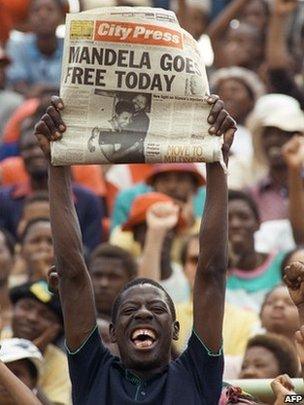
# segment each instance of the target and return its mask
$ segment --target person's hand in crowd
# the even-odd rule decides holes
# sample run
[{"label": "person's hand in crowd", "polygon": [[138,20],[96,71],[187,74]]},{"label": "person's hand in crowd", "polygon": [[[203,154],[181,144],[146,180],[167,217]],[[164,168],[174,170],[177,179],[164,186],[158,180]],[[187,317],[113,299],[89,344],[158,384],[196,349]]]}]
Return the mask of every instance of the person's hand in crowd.
[{"label": "person's hand in crowd", "polygon": [[300,330],[299,330],[295,333],[295,337],[294,342],[295,340],[295,345],[297,353],[301,365],[302,373],[302,377],[304,374],[304,326],[301,326]]},{"label": "person's hand in crowd", "polygon": [[44,353],[48,345],[54,341],[54,340],[58,335],[61,329],[61,325],[59,324],[52,324],[43,332],[41,336],[34,340],[33,342],[38,349],[43,353]]},{"label": "person's hand in crowd", "polygon": [[208,123],[211,125],[209,129],[209,134],[217,136],[224,136],[224,141],[222,149],[225,160],[227,164],[230,149],[233,142],[234,135],[237,128],[235,120],[231,117],[225,108],[224,103],[217,95],[211,95],[206,97],[206,100],[212,107],[208,117]]},{"label": "person's hand in crowd", "polygon": [[275,0],[274,2],[274,6],[273,10],[275,14],[282,16],[288,15],[289,14],[295,11],[298,5],[299,0]]},{"label": "person's hand in crowd", "polygon": [[58,291],[59,277],[57,272],[55,266],[53,266],[48,270],[47,274],[47,278],[48,286],[49,290],[53,293],[55,293]]},{"label": "person's hand in crowd", "polygon": [[146,217],[148,228],[155,230],[167,232],[175,227],[178,221],[179,213],[179,207],[175,203],[169,202],[157,202],[151,206],[147,212]]},{"label": "person's hand in crowd", "polygon": [[290,378],[287,374],[283,374],[285,375],[280,375],[274,379],[271,383],[271,387],[276,399],[274,403],[274,405],[281,405],[285,404],[285,399],[286,395],[290,395],[295,394],[294,390],[294,386]]},{"label": "person's hand in crowd", "polygon": [[60,112],[64,109],[64,105],[62,100],[56,96],[51,97],[51,106],[47,107],[46,114],[45,113],[35,127],[35,135],[42,150],[43,150],[44,154],[49,162],[51,157],[50,152],[50,142],[60,140],[62,137],[62,133],[66,131],[66,126],[62,120]]},{"label": "person's hand in crowd", "polygon": [[299,135],[295,135],[282,147],[282,151],[283,157],[287,165],[290,169],[301,169],[304,163],[304,137]]},{"label": "person's hand in crowd", "polygon": [[296,261],[292,263],[284,269],[284,275],[283,279],[288,288],[290,296],[294,303],[298,307],[303,306],[304,302],[304,263]]}]

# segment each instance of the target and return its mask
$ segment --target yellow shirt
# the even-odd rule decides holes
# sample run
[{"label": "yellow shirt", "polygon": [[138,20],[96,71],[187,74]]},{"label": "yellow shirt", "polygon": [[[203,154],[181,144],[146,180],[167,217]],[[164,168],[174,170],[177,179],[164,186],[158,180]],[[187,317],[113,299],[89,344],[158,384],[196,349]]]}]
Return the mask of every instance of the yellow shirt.
[{"label": "yellow shirt", "polygon": [[[71,384],[69,374],[67,358],[64,352],[59,349],[55,345],[49,344],[46,349],[43,356],[44,359],[42,369],[38,383],[38,385],[49,400],[55,404],[66,405],[72,404],[71,397]],[[7,328],[2,330],[0,335],[1,339],[7,339],[13,337],[11,329]]]},{"label": "yellow shirt", "polygon": [[71,404],[71,385],[69,375],[67,357],[60,349],[53,345],[49,344],[46,349],[44,355],[44,362],[42,371],[40,379],[38,384],[41,388],[49,400],[55,403],[64,405]]},{"label": "yellow shirt", "polygon": [[[248,339],[251,337],[254,330],[258,324],[258,318],[256,314],[250,311],[246,311],[238,308],[226,302],[225,307],[223,327],[223,346],[225,355],[243,355]],[[179,352],[182,352],[186,346],[192,330],[193,316],[193,310],[192,301],[188,301],[176,305],[177,319],[180,323],[180,329],[179,340],[175,343]]]}]

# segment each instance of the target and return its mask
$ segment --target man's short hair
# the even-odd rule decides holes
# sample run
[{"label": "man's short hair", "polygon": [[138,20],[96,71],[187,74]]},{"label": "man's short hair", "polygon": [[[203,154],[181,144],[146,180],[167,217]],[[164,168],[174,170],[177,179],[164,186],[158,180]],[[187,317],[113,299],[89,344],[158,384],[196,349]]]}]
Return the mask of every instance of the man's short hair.
[{"label": "man's short hair", "polygon": [[100,258],[107,259],[117,259],[121,260],[123,267],[127,271],[129,279],[131,279],[137,276],[137,265],[132,255],[127,251],[118,246],[113,245],[108,243],[102,243],[95,248],[91,254],[89,258],[89,269],[93,264],[95,260]]},{"label": "man's short hair", "polygon": [[150,285],[159,289],[165,293],[166,299],[174,322],[176,319],[176,313],[174,304],[172,299],[165,289],[157,282],[151,279],[147,278],[137,278],[125,284],[124,288],[121,291],[116,298],[112,307],[112,316],[111,314],[112,322],[114,325],[117,318],[117,316],[118,310],[121,303],[122,296],[125,292],[131,288],[139,285],[143,285],[145,284]]},{"label": "man's short hair", "polygon": [[13,256],[15,252],[15,240],[13,236],[4,228],[0,227],[0,232],[4,237],[4,241],[5,245],[10,253],[11,256]]},{"label": "man's short hair", "polygon": [[256,220],[260,223],[260,215],[258,207],[256,203],[252,197],[249,194],[242,191],[236,190],[229,190],[228,193],[228,202],[235,200],[241,200],[245,202],[249,207],[254,215]]},{"label": "man's short hair", "polygon": [[268,350],[273,354],[277,361],[279,366],[279,374],[287,374],[292,378],[297,376],[299,370],[298,359],[294,348],[290,341],[286,338],[280,335],[278,335],[269,333],[264,335],[257,335],[248,340],[246,351],[247,350],[253,347],[262,347]]},{"label": "man's short hair", "polygon": [[115,113],[119,115],[120,114],[124,112],[129,112],[127,113],[133,114],[135,113],[135,109],[134,104],[128,101],[122,100],[120,102],[119,100],[115,106]]},{"label": "man's short hair", "polygon": [[50,223],[50,218],[46,217],[37,217],[39,218],[34,218],[29,221],[26,225],[23,231],[20,236],[20,242],[23,243],[29,231],[32,227],[38,223],[43,222],[51,224]]}]

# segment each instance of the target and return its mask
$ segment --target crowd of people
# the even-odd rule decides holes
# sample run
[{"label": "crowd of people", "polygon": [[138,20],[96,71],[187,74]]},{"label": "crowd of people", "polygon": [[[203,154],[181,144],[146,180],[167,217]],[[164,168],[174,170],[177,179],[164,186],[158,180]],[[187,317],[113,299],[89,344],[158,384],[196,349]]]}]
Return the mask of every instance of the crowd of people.
[{"label": "crowd of people", "polygon": [[[304,1],[298,0],[1,0],[0,8],[0,405],[105,404],[202,404],[206,405],[284,403],[285,395],[295,393],[291,378],[304,376]],[[175,11],[180,23],[198,41],[207,69],[212,96],[206,97],[211,109],[208,121],[210,135],[224,138],[223,153],[229,169],[227,176],[219,163],[125,164],[54,167],[50,164],[50,143],[62,138],[66,129],[61,113],[65,107],[59,96],[65,14],[102,6],[141,6],[165,7]],[[129,104],[128,117],[119,119],[126,107],[118,103],[109,127],[117,135],[129,124],[149,126],[146,96],[136,94]],[[273,399],[254,396],[227,382],[238,379],[272,379]],[[97,126],[89,141],[90,148],[99,134]]]}]

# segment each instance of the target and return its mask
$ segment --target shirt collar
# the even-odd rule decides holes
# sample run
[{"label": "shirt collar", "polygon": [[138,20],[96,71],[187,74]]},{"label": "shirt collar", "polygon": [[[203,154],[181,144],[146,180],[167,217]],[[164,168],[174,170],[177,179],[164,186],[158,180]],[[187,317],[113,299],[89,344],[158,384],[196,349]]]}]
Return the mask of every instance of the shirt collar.
[{"label": "shirt collar", "polygon": [[168,365],[164,367],[162,371],[158,373],[155,374],[147,379],[142,379],[138,376],[128,369],[124,367],[119,358],[116,358],[113,364],[114,367],[117,368],[123,377],[134,385],[139,385],[144,383],[147,384],[151,383],[158,378],[164,374],[168,369]]}]

